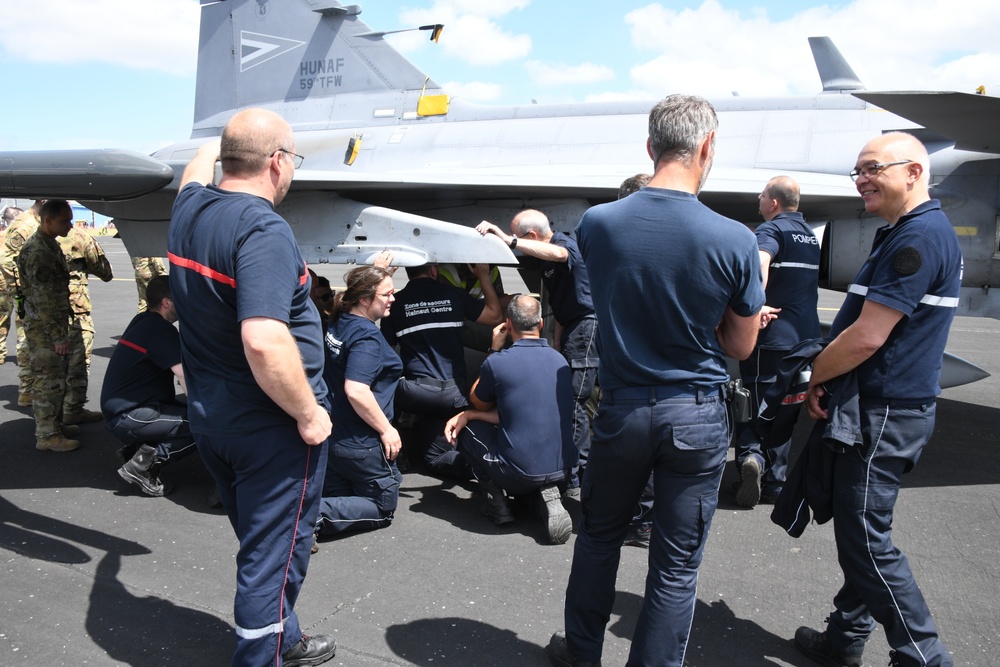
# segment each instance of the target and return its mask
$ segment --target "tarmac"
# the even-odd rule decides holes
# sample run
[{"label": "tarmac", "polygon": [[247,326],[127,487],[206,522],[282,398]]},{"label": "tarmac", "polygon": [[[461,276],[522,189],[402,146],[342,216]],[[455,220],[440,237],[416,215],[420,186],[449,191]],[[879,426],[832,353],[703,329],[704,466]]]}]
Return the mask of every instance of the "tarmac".
[{"label": "tarmac", "polygon": [[[235,645],[232,610],[237,544],[226,515],[206,502],[213,485],[196,454],[166,467],[162,474],[176,489],[164,498],[146,497],[117,476],[116,442],[100,423],[82,426],[81,449],[67,454],[36,451],[30,409],[18,408],[13,334],[0,373],[0,665],[226,665]],[[388,529],[321,543],[295,609],[307,634],[334,633],[340,648],[329,665],[382,665],[534,667],[548,665],[543,649],[552,633],[563,628],[563,602],[575,535],[566,545],[548,546],[542,523],[520,508],[515,523],[498,528],[481,515],[475,487],[413,473],[405,475],[396,519]],[[905,485],[896,506],[894,541],[907,555],[956,665],[1000,666],[1000,320],[959,317],[953,326],[948,349],[994,374],[978,383],[945,390],[939,400],[936,433]],[[814,664],[795,651],[791,638],[800,624],[822,628],[841,580],[831,525],[811,525],[795,540],[770,521],[768,505],[749,510],[737,507],[729,490],[736,471],[729,465],[705,553],[686,665],[704,667]],[[96,329],[88,406],[97,410],[102,379],[116,339],[135,312],[136,295],[129,258],[120,239],[100,239],[118,276],[111,283],[91,283]],[[647,551],[627,546],[622,551],[614,611],[606,633],[603,665],[623,665],[642,598]],[[879,628],[868,643],[866,665],[886,665],[889,648]],[[831,320],[842,296],[824,291],[820,298],[821,319]],[[339,285],[345,267],[325,265],[317,271]],[[565,501],[577,525],[579,502]]]}]

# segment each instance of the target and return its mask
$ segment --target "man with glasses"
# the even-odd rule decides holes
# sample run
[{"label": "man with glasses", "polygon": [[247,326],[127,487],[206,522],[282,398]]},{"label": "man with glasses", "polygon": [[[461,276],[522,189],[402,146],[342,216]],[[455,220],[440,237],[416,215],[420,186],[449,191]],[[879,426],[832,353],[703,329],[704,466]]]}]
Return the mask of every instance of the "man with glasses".
[{"label": "man with glasses", "polygon": [[[239,541],[235,618],[237,643],[233,664],[317,665],[333,657],[337,646],[332,636],[304,636],[293,608],[306,573],[326,467],[327,439],[331,431],[327,390],[322,375],[324,355],[319,315],[309,295],[311,287],[307,269],[288,224],[273,209],[286,195],[301,157],[292,152],[295,138],[290,127],[277,113],[250,108],[231,117],[219,141],[205,143],[183,173],[168,233],[169,280],[179,320],[189,323],[180,330],[184,372],[188,387],[190,427],[205,465],[214,478]],[[211,186],[216,160],[222,158],[222,180]]]},{"label": "man with glasses", "polygon": [[485,221],[476,227],[481,234],[491,233],[498,236],[512,249],[516,248],[525,254],[542,260],[542,278],[555,321],[554,346],[566,359],[572,371],[574,403],[573,424],[573,439],[579,454],[579,469],[568,485],[573,489],[579,489],[589,453],[591,427],[587,406],[597,380],[597,369],[599,362],[597,343],[597,321],[591,296],[591,286],[576,238],[561,232],[553,232],[546,216],[538,210],[528,209],[517,214],[511,222],[509,235],[490,222]]},{"label": "man with glasses", "polygon": [[862,443],[833,453],[832,496],[834,532],[844,584],[833,600],[835,609],[824,632],[801,626],[794,636],[798,649],[823,665],[861,666],[864,646],[878,621],[891,648],[891,665],[950,666],[953,660],[937,634],[936,627],[905,556],[891,542],[892,513],[904,474],[913,469],[933,429],[938,382],[948,331],[958,305],[963,261],[955,230],[929,191],[929,157],[923,145],[912,135],[896,132],[876,137],[865,146],[851,175],[868,211],[890,223],[877,231],[872,251],[849,290],[830,332],[834,340],[815,358],[807,398],[808,411],[817,421],[829,418],[825,382],[851,372],[857,375]]}]

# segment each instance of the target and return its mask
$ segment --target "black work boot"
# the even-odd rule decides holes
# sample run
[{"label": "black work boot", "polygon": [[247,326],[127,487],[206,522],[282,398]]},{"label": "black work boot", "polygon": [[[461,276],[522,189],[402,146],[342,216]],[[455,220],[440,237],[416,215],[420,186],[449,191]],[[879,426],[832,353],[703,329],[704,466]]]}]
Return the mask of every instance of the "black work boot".
[{"label": "black work boot", "polygon": [[158,479],[158,472],[162,463],[155,461],[155,449],[149,445],[141,445],[131,459],[118,470],[118,474],[126,481],[137,486],[148,495],[156,497],[162,496],[169,492],[163,483]]},{"label": "black work boot", "polygon": [[796,631],[794,641],[797,649],[817,663],[831,667],[863,667],[863,646],[858,648],[850,648],[838,651],[833,648],[826,632],[821,632],[808,627],[801,627]]},{"label": "black work boot", "polygon": [[282,655],[282,664],[286,667],[294,667],[318,665],[331,659],[335,656],[337,645],[335,639],[329,635],[308,636],[303,634],[301,640]]},{"label": "black work boot", "polygon": [[479,485],[483,500],[481,507],[481,512],[488,517],[497,525],[501,525],[513,522],[514,517],[507,503],[503,490],[496,486],[492,481],[486,480],[480,480]]}]

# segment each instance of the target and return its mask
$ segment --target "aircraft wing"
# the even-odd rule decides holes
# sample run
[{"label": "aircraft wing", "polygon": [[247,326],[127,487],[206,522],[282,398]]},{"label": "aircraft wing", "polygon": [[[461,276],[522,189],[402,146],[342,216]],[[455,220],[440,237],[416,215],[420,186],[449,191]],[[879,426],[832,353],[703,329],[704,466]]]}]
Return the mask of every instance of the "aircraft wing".
[{"label": "aircraft wing", "polygon": [[953,140],[959,149],[992,153],[1000,153],[1000,98],[990,96],[955,92],[852,92],[854,96],[892,113],[919,124],[932,131]]}]

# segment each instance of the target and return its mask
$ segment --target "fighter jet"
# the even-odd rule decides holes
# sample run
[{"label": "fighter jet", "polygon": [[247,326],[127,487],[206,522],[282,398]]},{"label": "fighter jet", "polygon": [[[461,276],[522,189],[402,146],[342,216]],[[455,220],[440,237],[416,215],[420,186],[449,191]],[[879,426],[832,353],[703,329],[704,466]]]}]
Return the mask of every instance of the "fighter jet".
[{"label": "fighter jet", "polygon": [[[380,250],[392,249],[401,265],[471,260],[514,265],[518,259],[492,234],[482,238],[471,228],[484,219],[504,224],[525,206],[543,210],[557,229],[570,232],[588,206],[614,199],[622,179],[651,168],[645,147],[647,115],[655,100],[546,105],[480,106],[450,95],[391,46],[385,36],[360,20],[361,7],[330,0],[202,0],[196,103],[191,137],[148,156],[120,150],[0,152],[0,196],[73,198],[114,219],[132,255],[163,255],[170,210],[180,173],[202,142],[217,136],[234,112],[249,107],[270,108],[285,117],[296,131],[296,152],[307,157],[279,211],[290,222],[307,262],[366,263]],[[712,101],[721,120],[715,165],[700,198],[728,217],[750,221],[762,186],[774,175],[789,174],[800,183],[804,216],[823,229],[823,286],[844,291],[867,255],[876,228],[885,222],[866,213],[848,173],[862,144],[885,131],[908,130],[925,142],[932,156],[932,190],[957,228],[966,262],[959,313],[1000,317],[1000,303],[994,289],[1000,280],[1000,158],[1000,99],[961,93],[869,93],[828,38],[810,38],[823,89],[811,97],[734,97]],[[442,26],[423,26],[436,39]]]}]

